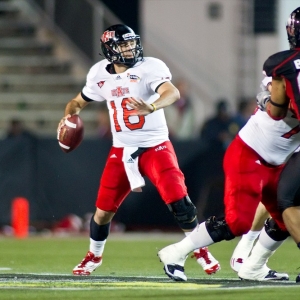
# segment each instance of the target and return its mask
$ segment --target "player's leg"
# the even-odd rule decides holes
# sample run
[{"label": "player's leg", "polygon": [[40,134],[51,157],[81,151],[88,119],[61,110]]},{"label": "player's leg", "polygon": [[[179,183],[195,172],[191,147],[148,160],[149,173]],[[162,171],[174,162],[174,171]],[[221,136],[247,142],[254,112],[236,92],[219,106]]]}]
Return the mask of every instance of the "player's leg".
[{"label": "player's leg", "polygon": [[[98,267],[102,264],[102,256],[107,238],[109,234],[110,222],[114,214],[114,213],[110,212],[106,212],[101,210],[97,208],[95,213],[92,217],[90,223],[90,240],[89,249],[86,255],[80,263],[74,267],[73,272],[74,275],[89,275]],[[104,224],[104,220],[107,220],[105,224],[101,225],[98,223],[100,218]],[[102,215],[102,218],[99,216]],[[97,219],[97,221],[94,220]]]},{"label": "player's leg", "polygon": [[[203,222],[196,227],[191,233],[178,243],[172,244],[160,250],[158,253],[160,260],[164,265],[165,270],[170,269],[175,276],[180,272],[184,272],[184,267],[185,261],[189,253],[197,249],[206,247],[214,243],[225,239],[229,240],[234,238],[234,236],[227,225],[224,219],[217,219],[213,217],[204,222]],[[168,276],[176,280],[175,278],[166,272]],[[186,276],[185,278],[181,278],[186,281]]]},{"label": "player's leg", "polygon": [[[198,221],[196,215],[197,213],[196,208],[187,195],[185,197],[175,202],[168,204],[169,209],[172,213],[176,221],[179,226],[184,232],[185,236],[188,236],[192,231],[198,224]],[[214,274],[222,268],[219,263],[208,250],[208,247],[203,247],[194,250],[191,257],[196,259],[197,263],[202,267],[206,274],[210,275]],[[194,220],[193,222],[189,222],[190,218],[188,216],[190,210],[194,210],[191,216]],[[183,216],[187,217],[185,221],[182,217]]]},{"label": "player's leg", "polygon": [[[247,171],[250,167],[251,174],[256,167],[255,160],[249,160],[246,145],[237,141],[233,141],[227,150],[224,161],[225,179],[225,198],[226,218],[218,218],[212,217],[197,226],[186,238],[179,242],[168,246],[159,251],[158,255],[163,263],[176,266],[176,262],[180,261],[183,267],[187,255],[192,251],[223,240],[231,240],[236,236],[248,232],[251,226],[259,201],[259,197],[251,198],[258,193],[255,189],[255,194],[252,188],[258,187],[261,179],[259,176],[254,177],[249,181],[249,176]],[[253,183],[248,187],[249,182]],[[243,169],[241,173],[241,165]]]},{"label": "player's leg", "polygon": [[284,273],[280,273],[267,267],[267,263],[269,259],[288,236],[289,235],[287,231],[281,229],[273,219],[267,219],[264,227],[261,232],[261,233],[257,242],[253,248],[251,253],[239,270],[238,275],[241,279],[254,280],[259,281],[282,280],[289,280],[288,274]]},{"label": "player's leg", "polygon": [[[198,225],[197,212],[196,208],[188,196],[183,174],[179,168],[176,155],[172,145],[170,142],[166,142],[152,149],[150,149],[141,155],[140,160],[140,167],[142,174],[146,175],[157,188],[162,198],[174,216],[175,220],[186,236]],[[207,274],[212,274],[218,271],[220,268],[219,262],[213,257],[206,247],[202,249],[195,249],[195,255],[198,263],[199,263]],[[167,266],[165,266],[166,274],[176,280],[186,280],[183,269],[179,275],[175,276],[172,275]]]},{"label": "player's leg", "polygon": [[289,232],[299,248],[300,248],[300,205],[299,201],[300,197],[300,152],[297,152],[291,157],[285,166],[280,176],[278,188],[278,200],[279,206],[282,212],[284,222]]},{"label": "player's leg", "polygon": [[[287,229],[295,242],[298,248],[300,249],[300,189],[300,152],[296,152],[288,161],[283,170],[280,177],[278,188],[278,202],[280,209],[283,213],[282,214],[283,219]],[[296,282],[300,282],[300,274],[296,277]]]},{"label": "player's leg", "polygon": [[92,216],[90,224],[90,241],[89,250],[83,259],[73,270],[73,275],[89,275],[98,267],[102,264],[102,256],[107,239],[109,234],[111,221],[116,211],[130,191],[130,187],[124,168],[122,160],[122,148],[112,148],[103,173],[101,179],[97,197],[95,214]]},{"label": "player's leg", "polygon": [[263,227],[265,222],[269,215],[265,207],[262,203],[259,203],[255,215],[251,228],[248,233],[244,234],[241,238],[234,251],[230,260],[230,266],[234,271],[238,272],[241,266],[249,255],[253,247],[255,241],[258,237]]},{"label": "player's leg", "polygon": [[284,224],[282,216],[277,203],[274,199],[276,199],[279,176],[282,170],[282,167],[277,167],[275,168],[268,168],[269,174],[269,181],[267,187],[263,192],[262,203],[265,205],[266,209],[270,214],[272,218],[267,220],[257,242],[253,248],[251,253],[238,272],[239,277],[244,279],[264,281],[267,280],[287,280],[289,276],[285,273],[280,273],[270,269],[266,265],[271,255],[273,255],[276,250],[289,235],[289,234]]}]

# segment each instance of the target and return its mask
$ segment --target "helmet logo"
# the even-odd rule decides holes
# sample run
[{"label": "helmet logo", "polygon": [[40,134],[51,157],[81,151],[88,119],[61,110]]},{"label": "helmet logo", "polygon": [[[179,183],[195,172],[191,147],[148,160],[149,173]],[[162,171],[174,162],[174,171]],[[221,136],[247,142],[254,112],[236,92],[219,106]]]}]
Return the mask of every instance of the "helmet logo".
[{"label": "helmet logo", "polygon": [[134,39],[135,38],[135,34],[129,33],[125,33],[127,34],[123,34],[122,36],[124,40]]},{"label": "helmet logo", "polygon": [[111,39],[115,37],[115,31],[105,31],[102,36],[101,39],[103,43],[105,43],[109,41]]}]

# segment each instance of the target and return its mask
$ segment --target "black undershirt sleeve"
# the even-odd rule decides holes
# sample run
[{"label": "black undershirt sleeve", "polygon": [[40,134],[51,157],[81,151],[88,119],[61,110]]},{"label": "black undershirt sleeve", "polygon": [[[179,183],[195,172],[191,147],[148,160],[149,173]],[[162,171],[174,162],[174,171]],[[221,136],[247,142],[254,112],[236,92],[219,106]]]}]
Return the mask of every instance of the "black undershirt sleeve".
[{"label": "black undershirt sleeve", "polygon": [[156,94],[157,92],[157,91],[161,85],[165,83],[166,82],[163,82],[157,86],[155,90]]},{"label": "black undershirt sleeve", "polygon": [[95,101],[89,98],[85,95],[84,96],[83,92],[81,92],[81,95],[84,100],[88,102],[90,102]]}]

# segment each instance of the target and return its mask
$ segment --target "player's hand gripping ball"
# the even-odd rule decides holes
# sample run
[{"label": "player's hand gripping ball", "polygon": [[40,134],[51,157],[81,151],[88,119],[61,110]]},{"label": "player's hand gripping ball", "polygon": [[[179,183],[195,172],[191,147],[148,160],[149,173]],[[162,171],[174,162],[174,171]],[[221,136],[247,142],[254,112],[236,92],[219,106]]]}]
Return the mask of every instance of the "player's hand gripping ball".
[{"label": "player's hand gripping ball", "polygon": [[82,119],[77,115],[72,115],[72,116],[66,119],[65,118],[65,123],[60,129],[58,133],[58,141],[59,145],[64,152],[66,153],[70,152],[78,147],[82,141],[83,140],[84,130]]}]

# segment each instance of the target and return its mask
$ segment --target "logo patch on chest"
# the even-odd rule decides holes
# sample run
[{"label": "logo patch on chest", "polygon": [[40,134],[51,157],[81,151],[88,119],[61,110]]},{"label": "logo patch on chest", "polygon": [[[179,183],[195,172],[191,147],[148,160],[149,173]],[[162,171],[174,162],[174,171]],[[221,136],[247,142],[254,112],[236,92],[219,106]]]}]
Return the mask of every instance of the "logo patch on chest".
[{"label": "logo patch on chest", "polygon": [[140,77],[136,75],[131,75],[129,72],[127,75],[127,78],[129,78],[130,82],[136,82],[134,83],[140,82],[141,78]]},{"label": "logo patch on chest", "polygon": [[118,87],[117,88],[112,90],[111,92],[112,96],[121,97],[126,95],[124,94],[128,94],[129,93],[129,89],[128,87],[124,87],[124,88],[120,86]]}]

